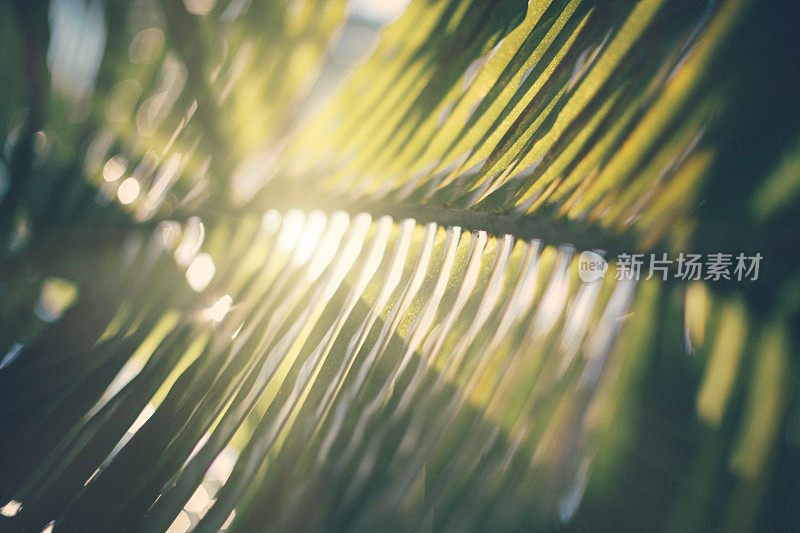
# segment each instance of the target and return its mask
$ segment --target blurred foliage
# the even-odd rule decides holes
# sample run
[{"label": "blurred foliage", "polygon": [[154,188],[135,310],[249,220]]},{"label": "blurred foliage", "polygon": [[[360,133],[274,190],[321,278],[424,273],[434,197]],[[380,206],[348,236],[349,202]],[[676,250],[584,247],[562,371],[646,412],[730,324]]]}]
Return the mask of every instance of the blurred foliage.
[{"label": "blurred foliage", "polygon": [[[0,2],[0,409],[0,526],[9,531],[134,531],[373,530],[378,528],[452,530],[797,530],[800,526],[800,406],[797,353],[800,318],[800,101],[800,6],[788,1],[416,0],[371,43],[376,26],[345,0],[37,0]],[[595,250],[611,259],[619,252],[762,254],[758,281],[580,281],[577,262],[581,250]],[[334,96],[335,72],[356,67]],[[370,54],[355,65],[345,44]]]}]

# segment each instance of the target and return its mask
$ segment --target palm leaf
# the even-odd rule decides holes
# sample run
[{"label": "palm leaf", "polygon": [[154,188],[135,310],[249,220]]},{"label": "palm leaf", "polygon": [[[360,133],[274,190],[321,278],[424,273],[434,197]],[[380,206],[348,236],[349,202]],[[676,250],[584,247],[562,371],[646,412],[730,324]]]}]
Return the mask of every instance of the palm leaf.
[{"label": "palm leaf", "polygon": [[[3,527],[13,530],[164,531],[374,529],[390,523],[398,529],[797,528],[799,515],[789,503],[798,486],[797,433],[798,216],[797,6],[782,1],[652,2],[417,0],[381,31],[374,47],[331,98],[347,38],[377,30],[342,0],[252,2],[53,0],[0,6],[4,101],[0,106],[4,151],[0,166],[0,354],[1,499]],[[588,249],[613,259],[620,253],[761,253],[764,263],[756,281],[604,278],[585,283],[578,275],[579,253]]]}]

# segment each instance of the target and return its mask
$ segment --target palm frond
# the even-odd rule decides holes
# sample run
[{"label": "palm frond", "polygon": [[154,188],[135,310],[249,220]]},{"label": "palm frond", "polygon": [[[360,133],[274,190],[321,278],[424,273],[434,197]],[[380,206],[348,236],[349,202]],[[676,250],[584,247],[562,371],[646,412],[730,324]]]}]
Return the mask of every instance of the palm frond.
[{"label": "palm frond", "polygon": [[[14,531],[64,530],[369,530],[391,521],[400,529],[594,529],[598,524],[629,529],[790,528],[799,522],[787,503],[798,486],[797,388],[798,261],[798,105],[790,93],[798,79],[796,5],[753,1],[683,2],[416,0],[387,28],[335,97],[310,112],[337,59],[334,44],[343,24],[358,24],[343,0],[252,2],[54,0],[1,6],[5,101],[0,112],[5,147],[0,165],[0,354],[0,456],[0,523]],[[763,275],[753,283],[578,278],[578,253],[592,249],[611,259],[619,252],[763,253]]]}]

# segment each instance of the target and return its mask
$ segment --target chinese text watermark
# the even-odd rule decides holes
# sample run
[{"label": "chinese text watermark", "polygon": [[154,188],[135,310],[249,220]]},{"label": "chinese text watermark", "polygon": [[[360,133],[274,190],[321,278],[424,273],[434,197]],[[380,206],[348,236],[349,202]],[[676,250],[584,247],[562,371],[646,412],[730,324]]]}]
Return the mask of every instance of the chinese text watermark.
[{"label": "chinese text watermark", "polygon": [[[667,253],[636,254],[622,253],[616,256],[615,267],[615,279],[620,280],[661,279],[665,281],[671,278],[689,281],[696,280],[721,281],[725,280],[746,281],[754,281],[758,279],[760,263],[763,257],[760,253],[750,256],[745,254],[717,253],[701,254],[681,253],[675,258],[669,258]],[[580,280],[590,282],[605,277],[609,265],[605,258],[596,252],[586,251],[580,254],[578,262]]]}]

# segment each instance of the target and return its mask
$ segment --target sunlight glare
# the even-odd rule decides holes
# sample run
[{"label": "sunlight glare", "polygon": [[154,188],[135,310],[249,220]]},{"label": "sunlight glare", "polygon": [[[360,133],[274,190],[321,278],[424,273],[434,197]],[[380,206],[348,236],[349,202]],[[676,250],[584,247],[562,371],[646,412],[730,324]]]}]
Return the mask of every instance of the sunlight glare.
[{"label": "sunlight glare", "polygon": [[167,533],[183,533],[190,530],[192,524],[191,520],[185,512],[181,511],[171,525],[167,531]]},{"label": "sunlight glare", "polygon": [[117,180],[124,174],[127,169],[127,163],[126,159],[119,155],[115,155],[107,161],[103,169],[103,179],[107,182],[112,182]]},{"label": "sunlight glare", "polygon": [[201,484],[188,501],[184,507],[185,511],[196,514],[201,514],[208,510],[212,502],[205,488]]},{"label": "sunlight glare", "polygon": [[199,253],[191,263],[186,272],[186,280],[192,289],[199,292],[206,288],[215,275],[216,269],[214,262],[210,255],[206,253]]},{"label": "sunlight glare", "polygon": [[[342,211],[337,211],[331,216],[327,231],[323,239],[316,238],[308,253],[309,257],[313,251],[314,256],[306,272],[306,279],[313,282],[325,269],[333,260],[336,254],[340,249],[341,241],[350,223],[350,218],[348,214]],[[368,225],[372,218],[363,213],[360,218],[362,226],[365,222]],[[363,237],[360,242],[354,242],[352,246],[357,246],[359,251],[363,243]],[[348,253],[356,255],[359,253],[354,249],[351,252],[343,251],[344,256],[347,257]],[[305,246],[301,239],[300,246]],[[363,228],[365,234],[367,228]],[[307,252],[302,250],[304,254]]]},{"label": "sunlight glare", "polygon": [[223,525],[221,526],[221,530],[225,530],[229,528],[235,518],[236,514],[236,510],[232,510],[230,514]]},{"label": "sunlight glare", "polygon": [[309,215],[305,226],[297,239],[294,247],[295,251],[292,261],[294,265],[299,266],[305,264],[309,259],[314,251],[327,223],[327,218],[320,210],[314,210]]},{"label": "sunlight glare", "polygon": [[117,191],[117,195],[120,202],[125,205],[131,204],[138,198],[140,191],[140,186],[138,181],[131,177],[124,180]]},{"label": "sunlight glare", "polygon": [[0,508],[0,515],[7,517],[12,517],[16,515],[19,511],[21,507],[21,503],[15,500],[10,500],[7,504]]},{"label": "sunlight glare", "polygon": [[192,216],[187,221],[182,240],[176,249],[174,256],[177,263],[181,266],[187,266],[192,262],[204,239],[204,225],[199,217]]},{"label": "sunlight glare", "polygon": [[78,295],[78,289],[74,284],[66,280],[52,277],[48,279],[43,283],[39,299],[35,305],[35,314],[42,320],[49,323],[54,322],[60,318],[64,313],[75,301]]},{"label": "sunlight glare", "polygon": [[542,299],[534,324],[535,330],[541,335],[547,334],[556,323],[562,312],[569,296],[571,285],[569,276],[567,270],[568,265],[570,264],[573,252],[573,248],[565,246],[559,252],[561,257],[551,280]]},{"label": "sunlight glare", "polygon": [[279,252],[284,253],[289,253],[295,249],[296,242],[305,221],[305,215],[301,210],[293,209],[287,212],[284,218],[282,227],[277,239],[276,246]]},{"label": "sunlight glare", "polygon": [[218,323],[220,323],[228,313],[232,306],[233,300],[230,295],[226,294],[218,299],[215,303],[205,310],[202,315],[205,319]]},{"label": "sunlight glare", "polygon": [[274,209],[269,209],[263,214],[261,222],[261,226],[262,230],[268,233],[272,234],[277,233],[280,228],[281,222],[281,217],[278,211]]},{"label": "sunlight glare", "polygon": [[198,15],[208,14],[213,8],[217,0],[183,0],[183,4],[188,12],[193,14]]}]

